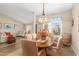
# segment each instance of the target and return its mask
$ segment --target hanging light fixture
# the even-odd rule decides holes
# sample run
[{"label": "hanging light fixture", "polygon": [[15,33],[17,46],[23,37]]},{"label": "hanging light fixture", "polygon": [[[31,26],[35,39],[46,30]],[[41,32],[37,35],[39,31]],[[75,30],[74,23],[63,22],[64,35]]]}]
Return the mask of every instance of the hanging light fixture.
[{"label": "hanging light fixture", "polygon": [[44,24],[48,22],[48,18],[45,14],[45,9],[44,11],[45,4],[43,2],[43,12],[42,16],[40,16],[38,20],[39,20],[39,22]]}]

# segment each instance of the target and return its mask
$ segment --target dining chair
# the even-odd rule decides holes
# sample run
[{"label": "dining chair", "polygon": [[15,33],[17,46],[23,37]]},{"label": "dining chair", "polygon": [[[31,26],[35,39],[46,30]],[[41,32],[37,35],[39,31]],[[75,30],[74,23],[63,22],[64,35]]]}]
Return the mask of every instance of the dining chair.
[{"label": "dining chair", "polygon": [[36,42],[27,40],[21,40],[22,44],[22,48],[23,56],[45,56],[45,50],[43,49],[39,51],[38,50],[37,45],[36,47]]},{"label": "dining chair", "polygon": [[59,37],[57,44],[57,45],[52,46],[54,45],[50,46],[52,47],[47,48],[47,52],[46,53],[51,56],[58,56],[60,53],[60,51],[63,46],[63,41],[62,37]]},{"label": "dining chair", "polygon": [[63,33],[62,37],[63,36],[64,47],[65,46],[71,46],[71,34],[69,33]]}]

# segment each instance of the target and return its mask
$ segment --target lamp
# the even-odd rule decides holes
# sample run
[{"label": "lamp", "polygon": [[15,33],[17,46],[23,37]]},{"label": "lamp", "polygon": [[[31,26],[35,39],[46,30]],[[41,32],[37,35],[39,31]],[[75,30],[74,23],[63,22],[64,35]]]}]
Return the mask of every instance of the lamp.
[{"label": "lamp", "polygon": [[48,18],[45,14],[44,10],[45,4],[43,2],[43,12],[42,16],[40,16],[38,20],[39,22],[44,24],[48,22]]}]

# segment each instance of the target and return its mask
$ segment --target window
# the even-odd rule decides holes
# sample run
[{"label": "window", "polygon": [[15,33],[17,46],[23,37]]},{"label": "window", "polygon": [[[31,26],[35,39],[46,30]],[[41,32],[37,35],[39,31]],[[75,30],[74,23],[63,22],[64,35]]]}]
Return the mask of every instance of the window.
[{"label": "window", "polygon": [[58,34],[58,36],[61,35],[62,31],[62,20],[61,16],[54,16],[49,18],[48,26],[49,32],[53,32],[53,35],[57,36]]}]

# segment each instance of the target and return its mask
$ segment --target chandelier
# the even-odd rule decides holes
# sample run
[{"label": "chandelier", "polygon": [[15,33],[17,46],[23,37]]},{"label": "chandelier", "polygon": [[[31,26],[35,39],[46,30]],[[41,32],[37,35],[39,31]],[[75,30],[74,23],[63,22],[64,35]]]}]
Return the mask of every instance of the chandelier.
[{"label": "chandelier", "polygon": [[45,9],[44,11],[45,4],[43,2],[43,12],[42,16],[40,16],[38,20],[39,22],[44,24],[48,22],[48,18],[45,14]]}]

